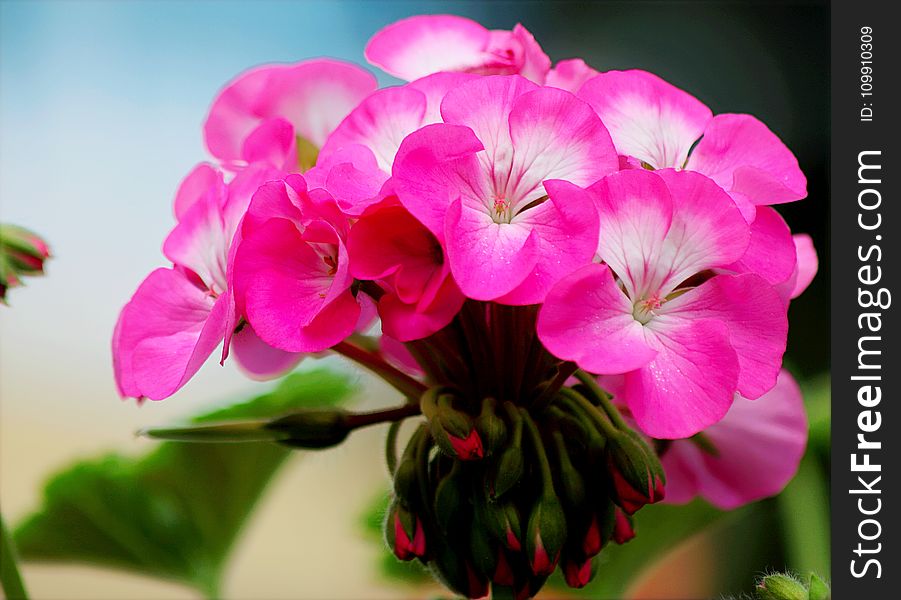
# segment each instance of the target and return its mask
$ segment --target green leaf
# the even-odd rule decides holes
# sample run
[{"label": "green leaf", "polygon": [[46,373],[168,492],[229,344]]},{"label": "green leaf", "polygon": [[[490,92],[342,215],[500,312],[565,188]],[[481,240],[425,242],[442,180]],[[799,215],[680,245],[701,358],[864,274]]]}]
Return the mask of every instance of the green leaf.
[{"label": "green leaf", "polygon": [[809,428],[809,447],[824,456],[828,456],[830,447],[831,413],[831,381],[828,374],[823,374],[800,382],[808,416]]},{"label": "green leaf", "polygon": [[[44,491],[43,506],[20,525],[14,535],[24,560],[94,563],[184,582],[211,597],[217,597],[225,561],[241,529],[268,483],[291,451],[271,443],[228,444],[224,443],[192,444],[165,442],[147,454],[134,458],[114,454],[78,463],[52,477]],[[321,369],[288,375],[271,393],[191,419],[193,423],[274,417],[301,407],[332,406],[346,399],[353,391],[345,376]]]},{"label": "green leaf", "polygon": [[2,589],[5,597],[9,600],[27,600],[28,596],[20,575],[17,564],[18,556],[2,516],[0,516],[0,589]]},{"label": "green leaf", "polygon": [[789,567],[800,572],[813,572],[830,573],[830,529],[828,473],[813,452],[809,451],[802,460],[797,474],[777,499],[782,523],[782,529]]}]

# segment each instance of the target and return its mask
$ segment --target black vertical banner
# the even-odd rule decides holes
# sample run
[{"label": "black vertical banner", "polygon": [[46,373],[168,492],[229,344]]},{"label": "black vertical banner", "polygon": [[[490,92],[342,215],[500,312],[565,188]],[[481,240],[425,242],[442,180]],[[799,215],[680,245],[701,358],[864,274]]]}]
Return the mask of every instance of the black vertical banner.
[{"label": "black vertical banner", "polygon": [[896,3],[871,0],[837,0],[832,3],[831,57],[832,139],[831,168],[832,366],[832,572],[834,599],[883,599],[898,597],[899,559],[899,457],[901,453],[901,358],[897,307],[901,266],[897,238],[901,233],[901,143],[899,77],[901,70],[901,30]]}]

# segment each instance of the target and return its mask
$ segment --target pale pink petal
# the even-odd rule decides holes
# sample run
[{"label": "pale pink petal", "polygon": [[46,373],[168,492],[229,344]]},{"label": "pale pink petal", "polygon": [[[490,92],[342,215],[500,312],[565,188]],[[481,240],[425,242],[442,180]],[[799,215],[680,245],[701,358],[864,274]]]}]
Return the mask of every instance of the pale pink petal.
[{"label": "pale pink petal", "polygon": [[527,226],[515,223],[495,223],[479,204],[457,200],[448,208],[445,234],[447,253],[453,275],[463,293],[468,297],[478,300],[491,300],[507,294],[521,284],[539,261],[540,244],[538,235]]},{"label": "pale pink petal", "polygon": [[382,89],[370,95],[343,120],[329,137],[321,152],[324,156],[351,144],[360,144],[370,148],[375,155],[379,166],[384,172],[390,172],[398,148],[405,137],[420,127],[423,123],[426,111],[426,98],[423,93],[405,86]]},{"label": "pale pink petal", "polygon": [[293,369],[302,359],[305,355],[301,353],[286,352],[269,346],[258,337],[250,325],[246,325],[232,337],[231,348],[235,358],[243,371],[253,378],[263,380],[279,376]]},{"label": "pale pink petal", "polygon": [[732,403],[740,369],[736,355],[729,342],[729,331],[724,323],[716,320],[674,318],[668,315],[656,317],[644,328],[653,332],[647,336],[650,346],[658,353],[647,365],[625,374],[620,399],[626,403],[642,431],[653,438],[668,439],[688,437],[719,421],[725,415]]},{"label": "pale pink petal", "polygon": [[684,503],[699,495],[721,509],[728,510],[779,493],[795,474],[806,447],[807,435],[807,422],[800,390],[793,378],[783,369],[775,387],[754,402],[738,397],[729,411],[721,421],[703,432],[705,436],[716,448],[717,454],[713,455],[701,449],[689,440],[675,440],[661,459],[667,475],[666,502]]},{"label": "pale pink petal", "polygon": [[738,275],[717,275],[699,286],[664,304],[659,310],[658,314],[690,320],[703,319],[718,320],[728,328],[730,345],[735,350],[740,368],[736,390],[747,398],[757,398],[775,385],[786,344],[788,323],[784,304],[775,289],[756,274]]},{"label": "pale pink petal", "polygon": [[250,164],[260,163],[270,167],[288,172],[298,170],[297,143],[293,125],[283,118],[273,118],[264,121],[248,135],[243,144],[242,155],[243,160]]},{"label": "pale pink petal", "polygon": [[666,169],[655,172],[666,182],[673,199],[673,215],[672,224],[667,235],[664,252],[668,263],[669,276],[663,287],[667,293],[682,281],[704,270],[728,265],[739,259],[745,253],[750,239],[750,228],[736,205],[726,193],[709,178],[694,172]]},{"label": "pale pink petal", "polygon": [[656,357],[656,351],[649,346],[643,326],[632,316],[632,304],[616,283],[609,268],[605,265],[591,264],[566,277],[550,290],[540,311],[537,326],[538,335],[545,347],[558,358],[574,361],[582,368],[593,373],[614,374],[632,371],[645,365]]},{"label": "pale pink petal", "polygon": [[422,125],[437,123],[442,121],[440,109],[442,101],[449,91],[477,78],[477,75],[467,73],[451,72],[439,72],[411,82],[405,87],[417,90],[425,95],[426,101],[426,111]]},{"label": "pale pink petal", "polygon": [[226,197],[226,189],[215,185],[202,198],[192,204],[166,239],[163,245],[163,252],[173,263],[188,268],[200,278],[208,289],[220,294],[224,292],[227,286],[226,274],[228,253],[231,238],[225,228],[223,209]]},{"label": "pale pink petal", "polygon": [[375,78],[368,72],[353,64],[331,59],[314,59],[293,64],[269,65],[254,68],[240,75],[226,86],[214,101],[204,127],[205,140],[210,153],[226,163],[240,162],[245,139],[262,121],[277,117],[283,118],[292,124],[296,133],[321,148],[327,136],[356,105],[377,87]]},{"label": "pale pink petal", "polygon": [[490,32],[474,21],[453,15],[417,15],[396,22],[382,29],[371,38],[365,49],[365,56],[368,62],[399,78],[410,81],[440,71],[465,71],[482,65],[486,58],[485,51],[489,44]]},{"label": "pale pink petal", "polygon": [[560,60],[547,75],[545,85],[562,89],[576,94],[587,80],[599,74],[599,72],[586,64],[585,61],[579,58]]},{"label": "pale pink petal", "polygon": [[770,207],[759,207],[756,212],[756,217],[751,224],[749,244],[740,260],[725,269],[740,273],[756,273],[774,285],[785,281],[791,277],[796,265],[796,249],[789,227],[778,213]]},{"label": "pale pink petal", "polygon": [[[589,186],[608,174],[618,170],[619,160],[607,130],[588,105],[568,92],[552,88],[543,88],[520,95],[514,102],[509,115],[509,128],[513,151],[512,164],[509,172],[503,172],[503,162],[494,161],[493,169],[506,180],[495,188],[513,203],[515,211],[518,204],[528,203],[546,193],[540,183],[547,179],[561,179],[582,186]],[[480,137],[488,150],[492,146]],[[503,152],[504,148],[497,146],[497,153]]]},{"label": "pale pink petal", "polygon": [[795,283],[790,295],[791,298],[796,298],[808,287],[816,275],[818,268],[818,257],[811,237],[805,234],[798,234],[793,236],[793,240],[796,248],[797,261]]},{"label": "pale pink petal", "polygon": [[607,176],[589,188],[595,199],[600,213],[600,236],[598,254],[611,268],[623,282],[631,298],[637,300],[647,294],[656,291],[660,284],[667,276],[668,265],[662,263],[662,249],[673,218],[673,202],[666,184],[658,175],[643,169],[621,171]]},{"label": "pale pink petal", "polygon": [[445,238],[445,215],[451,203],[463,196],[480,201],[486,201],[490,196],[478,156],[483,147],[480,141],[468,127],[443,124],[434,124],[422,128],[407,137],[398,152],[393,169],[393,173],[397,194],[403,205],[433,233],[441,240]]},{"label": "pale pink petal", "polygon": [[193,376],[222,340],[224,333],[226,304],[221,298],[217,300],[194,283],[181,270],[161,268],[154,271],[145,279],[123,311],[114,338],[114,360],[120,391],[131,396],[160,400],[173,394]]},{"label": "pale pink petal", "polygon": [[761,122],[750,115],[732,114],[721,114],[713,118],[704,132],[704,136],[692,153],[687,168],[704,173],[733,195],[741,195],[758,205],[768,205],[794,201],[807,196],[807,181],[794,156],[781,140]]},{"label": "pale pink petal", "polygon": [[534,269],[516,289],[496,300],[501,303],[515,305],[537,304],[543,302],[549,290],[560,279],[592,261],[598,244],[598,213],[591,197],[587,191],[566,181],[548,180],[543,183],[550,197],[546,202],[515,215],[512,222],[526,224],[539,236],[539,259]]},{"label": "pale pink petal", "polygon": [[711,110],[694,97],[650,73],[638,70],[604,72],[584,83],[578,95],[593,107],[607,128],[619,153],[635,157],[655,168],[683,167],[693,143],[700,138],[712,116]]},{"label": "pale pink petal", "polygon": [[182,180],[177,191],[174,203],[174,211],[177,219],[181,219],[193,204],[206,194],[210,189],[216,186],[224,186],[223,176],[221,172],[210,163],[200,163]]},{"label": "pale pink petal", "polygon": [[398,368],[409,375],[416,377],[420,377],[425,374],[405,344],[387,335],[383,334],[379,339],[379,346],[381,354],[389,364]]},{"label": "pale pink petal", "polygon": [[522,57],[517,70],[518,74],[538,84],[544,84],[551,66],[551,62],[531,33],[522,25],[517,22],[512,31],[512,36],[521,46]]}]

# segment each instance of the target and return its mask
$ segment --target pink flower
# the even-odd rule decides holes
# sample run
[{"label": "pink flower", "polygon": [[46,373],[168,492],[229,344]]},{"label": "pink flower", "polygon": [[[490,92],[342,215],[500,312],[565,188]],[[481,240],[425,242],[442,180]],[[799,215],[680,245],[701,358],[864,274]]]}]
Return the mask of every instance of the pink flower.
[{"label": "pink flower", "polygon": [[399,341],[404,342],[426,337],[448,325],[460,309],[465,299],[451,276],[441,245],[433,234],[392,197],[393,202],[387,201],[367,211],[352,227],[347,244],[352,275],[358,279],[378,282],[386,291],[378,300],[378,309],[384,333]]},{"label": "pink flower", "polygon": [[[267,180],[280,174],[262,166],[243,170],[226,186],[220,172],[207,165],[200,165],[181,183],[174,207],[179,222],[166,239],[162,250],[175,266],[155,270],[144,280],[120,315],[113,338],[114,369],[120,394],[124,397],[162,399],[171,395],[188,381],[223,340],[233,323],[234,304],[229,283],[228,266],[233,237],[255,189]],[[270,375],[294,366],[300,358],[296,355],[286,356],[274,350],[258,347],[248,348],[245,343],[253,344],[253,331],[248,326],[240,337],[239,361],[258,375]],[[267,368],[255,367],[259,351],[274,359]]]},{"label": "pink flower", "polygon": [[585,82],[590,79],[599,74],[599,72],[586,64],[584,60],[577,58],[559,61],[555,66],[547,75],[545,83],[548,86],[560,88],[570,92],[576,94]]},{"label": "pink flower", "polygon": [[538,87],[520,76],[478,78],[449,91],[440,106],[444,123],[429,125],[407,136],[396,156],[393,171],[395,189],[403,205],[445,245],[452,274],[465,295],[478,300],[495,300],[509,304],[541,303],[548,289],[563,276],[590,261],[596,250],[598,226],[596,210],[587,194],[578,185],[587,185],[618,168],[618,160],[603,124],[586,104],[564,90]]},{"label": "pink flower", "polygon": [[682,504],[699,495],[719,508],[727,510],[779,493],[796,473],[807,443],[808,426],[800,389],[789,373],[783,369],[773,389],[754,401],[738,397],[722,421],[703,431],[703,435],[712,447],[713,453],[691,439],[675,440],[663,455],[662,461],[667,477],[667,502]]},{"label": "pink flower", "polygon": [[441,121],[440,104],[447,91],[477,76],[458,73],[437,73],[402,86],[385,88],[368,96],[341,122],[328,138],[320,153],[317,166],[304,176],[310,189],[321,187],[330,191],[343,211],[349,215],[358,216],[369,207],[392,193],[385,188],[398,149],[404,137],[425,125]]},{"label": "pink flower", "polygon": [[551,62],[530,33],[518,23],[512,31],[487,29],[472,20],[452,15],[419,15],[397,21],[376,33],[366,46],[365,56],[370,63],[399,78],[409,81],[442,71],[453,71],[489,75],[504,75],[519,74],[537,83],[543,83]]},{"label": "pink flower", "polygon": [[681,168],[699,172],[712,179],[731,195],[749,222],[753,220],[755,206],[777,204],[802,199],[807,195],[806,179],[791,151],[762,123],[751,115],[723,114],[714,117],[709,108],[692,96],[650,73],[638,70],[605,72],[585,82],[577,94],[594,108],[608,129],[620,154],[632,157],[654,169]]},{"label": "pink flower", "polygon": [[348,224],[331,197],[325,190],[307,191],[304,179],[299,175],[290,175],[285,180],[265,183],[254,195],[241,229],[242,239],[234,258],[234,284],[237,312],[244,315],[259,337],[270,346],[289,352],[318,352],[333,346],[354,331],[362,310],[350,289],[352,278],[348,270],[348,259],[345,246]]},{"label": "pink flower", "polygon": [[736,391],[749,398],[757,398],[775,385],[787,334],[785,307],[777,292],[757,274],[715,275],[710,270],[727,266],[743,255],[750,236],[749,228],[734,203],[712,180],[692,172],[628,170],[609,175],[589,189],[598,203],[601,219],[599,254],[605,265],[591,264],[566,277],[552,289],[538,317],[538,335],[550,352],[596,374],[625,374],[621,399],[630,408],[640,429],[657,439],[687,437],[719,421],[728,411]]},{"label": "pink flower", "polygon": [[331,59],[313,59],[292,64],[264,65],[244,72],[227,85],[214,100],[204,126],[206,144],[210,152],[228,169],[235,170],[254,162],[261,162],[289,172],[297,171],[301,166],[310,167],[315,160],[315,154],[325,141],[326,137],[357,104],[377,87],[375,76],[355,65]]}]

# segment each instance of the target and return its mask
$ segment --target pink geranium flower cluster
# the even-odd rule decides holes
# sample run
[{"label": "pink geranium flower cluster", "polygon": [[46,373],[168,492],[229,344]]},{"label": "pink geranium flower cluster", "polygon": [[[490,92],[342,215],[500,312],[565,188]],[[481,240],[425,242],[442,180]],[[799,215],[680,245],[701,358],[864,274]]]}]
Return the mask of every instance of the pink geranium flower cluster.
[{"label": "pink geranium flower cluster", "polygon": [[[466,19],[447,15],[408,18],[377,32],[365,49],[369,62],[410,83],[378,89],[373,75],[358,66],[330,59],[260,67],[240,75],[218,94],[203,127],[212,162],[199,165],[183,180],[175,199],[176,225],[162,247],[172,265],[151,272],[122,311],[112,340],[116,379],[122,396],[160,400],[178,391],[223,342],[222,362],[230,355],[252,376],[271,377],[294,367],[303,357],[332,349],[353,356],[362,352],[361,336],[380,322],[381,348],[370,355],[425,386],[452,386],[461,412],[479,416],[483,399],[527,407],[539,421],[548,386],[562,386],[575,370],[593,375],[646,440],[667,440],[663,460],[670,499],[684,502],[699,494],[727,508],[778,492],[794,472],[806,443],[806,422],[797,386],[781,368],[788,327],[786,309],[816,274],[816,256],[809,236],[793,235],[773,205],[804,199],[807,181],[792,153],[772,131],[750,114],[714,114],[701,101],[650,73],[638,70],[598,72],[577,58],[553,64],[524,26],[494,32]],[[489,454],[488,441],[473,431],[450,437],[449,451],[467,459]],[[397,555],[413,556],[424,543],[421,527],[407,513],[409,536],[396,518],[395,534],[409,543]],[[531,559],[538,575],[557,560],[540,547]],[[573,585],[589,576],[583,562],[564,565]],[[621,513],[614,522],[626,540],[629,527]],[[659,499],[652,488],[643,501]]]}]

